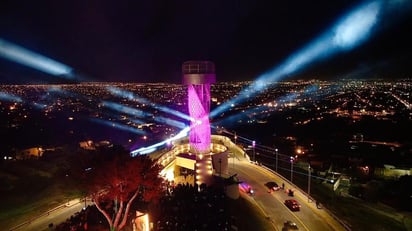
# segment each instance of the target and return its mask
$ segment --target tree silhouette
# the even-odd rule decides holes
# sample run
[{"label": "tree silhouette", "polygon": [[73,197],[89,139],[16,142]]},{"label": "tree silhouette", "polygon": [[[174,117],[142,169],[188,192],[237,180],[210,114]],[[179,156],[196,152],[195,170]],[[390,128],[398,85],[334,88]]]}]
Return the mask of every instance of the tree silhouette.
[{"label": "tree silhouette", "polygon": [[132,157],[128,154],[122,153],[113,153],[111,158],[106,157],[99,160],[99,165],[89,171],[86,178],[87,182],[86,187],[89,194],[92,198],[97,208],[103,215],[106,219],[112,231],[116,230],[120,230],[125,227],[131,207],[135,201],[150,202],[157,202],[155,199],[161,197],[163,181],[159,175],[161,168],[151,159],[147,156],[142,156]]}]

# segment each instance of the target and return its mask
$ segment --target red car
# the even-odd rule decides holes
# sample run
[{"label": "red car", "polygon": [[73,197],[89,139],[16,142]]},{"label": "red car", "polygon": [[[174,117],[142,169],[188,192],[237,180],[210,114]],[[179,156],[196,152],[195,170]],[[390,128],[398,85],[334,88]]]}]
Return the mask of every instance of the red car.
[{"label": "red car", "polygon": [[287,199],[289,200],[285,200],[284,204],[292,211],[300,211],[300,207],[301,207],[297,201],[293,199]]},{"label": "red car", "polygon": [[252,195],[254,194],[254,191],[250,185],[244,182],[243,182],[239,184],[240,189],[244,192],[249,194]]}]

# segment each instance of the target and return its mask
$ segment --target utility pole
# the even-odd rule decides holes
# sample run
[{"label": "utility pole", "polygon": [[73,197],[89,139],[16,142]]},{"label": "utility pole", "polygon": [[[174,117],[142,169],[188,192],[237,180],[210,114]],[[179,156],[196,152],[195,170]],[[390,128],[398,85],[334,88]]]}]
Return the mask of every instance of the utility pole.
[{"label": "utility pole", "polygon": [[253,139],[252,143],[253,149],[253,161],[255,164],[255,142]]},{"label": "utility pole", "polygon": [[237,136],[235,131],[234,135],[235,145],[237,144]]},{"label": "utility pole", "polygon": [[308,170],[308,202],[310,202],[310,190],[311,176],[311,167],[309,163]]},{"label": "utility pole", "polygon": [[293,167],[294,157],[291,156],[290,159],[291,165],[290,176],[290,180],[292,184],[293,182]]},{"label": "utility pole", "polygon": [[278,172],[278,150],[279,149],[275,148],[276,162],[275,167],[275,171]]}]

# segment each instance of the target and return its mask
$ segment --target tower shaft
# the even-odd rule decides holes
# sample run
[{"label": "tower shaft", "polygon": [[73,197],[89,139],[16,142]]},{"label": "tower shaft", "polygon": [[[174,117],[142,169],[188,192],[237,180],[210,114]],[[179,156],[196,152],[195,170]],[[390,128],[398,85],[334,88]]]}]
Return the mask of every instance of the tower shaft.
[{"label": "tower shaft", "polygon": [[209,119],[210,105],[210,85],[216,81],[214,63],[207,61],[188,61],[183,63],[182,67],[183,77],[183,84],[188,85],[188,109],[191,119],[191,128],[189,132],[189,140],[191,152],[196,153],[196,163],[195,167],[196,183],[199,185],[208,181],[212,172],[212,164],[210,151],[211,141],[211,132]]},{"label": "tower shaft", "polygon": [[188,109],[191,119],[191,129],[189,133],[189,139],[191,146],[195,151],[196,153],[203,154],[208,152],[210,147],[210,136],[211,136],[209,119],[210,105],[210,85],[216,81],[214,63],[207,61],[187,61],[182,65],[183,73],[183,83],[188,85]]}]

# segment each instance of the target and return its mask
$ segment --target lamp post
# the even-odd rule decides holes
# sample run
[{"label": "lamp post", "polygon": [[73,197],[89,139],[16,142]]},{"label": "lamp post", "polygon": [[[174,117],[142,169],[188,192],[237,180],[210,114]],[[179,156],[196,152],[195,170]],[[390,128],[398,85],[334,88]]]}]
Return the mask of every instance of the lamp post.
[{"label": "lamp post", "polygon": [[253,151],[253,161],[255,164],[255,142],[253,139],[252,143]]},{"label": "lamp post", "polygon": [[293,167],[294,157],[291,156],[290,159],[291,166],[290,175],[290,180],[292,184],[293,181]]},{"label": "lamp post", "polygon": [[311,168],[309,164],[308,169],[308,202],[310,202],[310,189],[311,175]]},{"label": "lamp post", "polygon": [[87,193],[84,198],[84,206],[83,210],[86,210],[87,206]]},{"label": "lamp post", "polygon": [[237,144],[237,136],[235,131],[234,135],[235,145]]},{"label": "lamp post", "polygon": [[278,150],[276,147],[275,150],[276,162],[275,167],[275,171],[278,172]]}]

